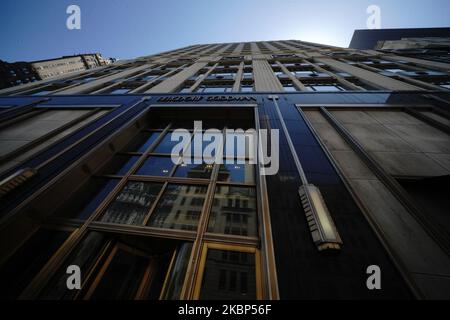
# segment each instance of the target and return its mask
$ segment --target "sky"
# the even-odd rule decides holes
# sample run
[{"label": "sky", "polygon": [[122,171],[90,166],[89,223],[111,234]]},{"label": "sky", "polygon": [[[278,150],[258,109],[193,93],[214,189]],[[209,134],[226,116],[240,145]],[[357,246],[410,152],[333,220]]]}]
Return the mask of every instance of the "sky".
[{"label": "sky", "polygon": [[[11,62],[18,61],[32,61],[82,53],[99,52],[105,57],[125,59],[148,55],[196,44],[228,42],[295,39],[338,46],[347,47],[355,29],[366,29],[366,22],[369,16],[366,11],[369,5],[378,5],[381,10],[381,28],[450,27],[450,0],[249,0],[0,0],[0,59]],[[69,30],[66,26],[66,21],[69,16],[65,11],[70,4],[78,5],[81,9],[81,30]]]}]

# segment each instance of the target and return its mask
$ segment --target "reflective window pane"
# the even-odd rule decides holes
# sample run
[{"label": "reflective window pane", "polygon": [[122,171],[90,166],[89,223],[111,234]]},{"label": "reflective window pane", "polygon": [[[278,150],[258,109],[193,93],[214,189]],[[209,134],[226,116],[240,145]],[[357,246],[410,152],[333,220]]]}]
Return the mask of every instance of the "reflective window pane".
[{"label": "reflective window pane", "polygon": [[151,206],[162,188],[162,183],[129,182],[114,201],[113,201],[104,214],[101,219],[102,222],[133,225],[141,225]]},{"label": "reflective window pane", "polygon": [[176,141],[172,141],[172,132],[168,132],[170,133],[167,133],[158,145],[153,152],[157,153],[172,154],[173,148],[182,141],[181,140],[181,139]]},{"label": "reflective window pane", "polygon": [[189,260],[192,248],[192,243],[182,243],[177,249],[174,261],[171,269],[167,279],[167,284],[164,293],[162,297],[163,300],[177,300],[180,298],[181,292],[184,282],[186,271],[190,260]]},{"label": "reflective window pane", "polygon": [[211,300],[255,300],[257,297],[256,278],[255,255],[250,253],[209,249],[207,255],[200,293],[200,299]]},{"label": "reflective window pane", "polygon": [[228,158],[237,157],[241,158],[245,157],[250,159],[254,159],[256,155],[256,145],[257,141],[256,137],[253,133],[255,131],[250,131],[244,134],[245,133],[227,131],[226,138],[224,155]]},{"label": "reflective window pane", "polygon": [[343,91],[345,90],[341,87],[337,85],[321,85],[319,86],[313,86],[311,87],[315,90],[313,91]]},{"label": "reflective window pane", "polygon": [[120,180],[110,179],[93,178],[84,185],[60,208],[55,212],[55,216],[71,219],[85,220],[89,218],[90,216],[116,186]]},{"label": "reflective window pane", "polygon": [[77,247],[70,255],[70,256],[63,265],[56,273],[52,280],[48,283],[38,299],[51,300],[70,300],[74,299],[78,292],[77,290],[69,290],[66,283],[67,281],[67,268],[72,265],[76,265],[80,267],[81,270],[85,270],[81,274],[83,282],[87,279],[91,265],[95,262],[98,257],[99,253],[107,241],[108,237],[101,233],[97,232],[90,232],[77,246]]},{"label": "reflective window pane", "polygon": [[213,204],[208,225],[208,232],[215,233],[228,234],[242,236],[257,236],[257,220],[256,197],[254,188],[229,186],[217,186]]},{"label": "reflective window pane", "polygon": [[108,175],[117,175],[122,176],[126,174],[136,162],[136,161],[140,158],[136,156],[132,156],[118,155],[119,156],[115,156],[101,172],[101,174]]},{"label": "reflective window pane", "polygon": [[210,179],[213,168],[213,165],[209,165],[204,163],[200,164],[182,164],[178,166],[175,173],[175,177],[191,178],[196,179]]},{"label": "reflective window pane", "polygon": [[218,181],[236,183],[255,184],[255,166],[247,164],[224,164],[220,166],[220,168],[218,177]]},{"label": "reflective window pane", "polygon": [[131,89],[125,88],[119,88],[121,89],[116,89],[110,92],[110,94],[125,94],[129,92],[130,90],[131,92]]},{"label": "reflective window pane", "polygon": [[172,170],[174,166],[171,157],[151,157],[146,160],[142,166],[137,170],[136,175],[155,176],[168,176]]},{"label": "reflective window pane", "polygon": [[156,140],[159,136],[161,132],[140,132],[124,150],[126,152],[140,152],[142,153],[146,151]]},{"label": "reflective window pane", "polygon": [[131,300],[135,298],[138,289],[150,261],[148,257],[140,256],[124,250],[118,250],[105,272],[90,299],[95,300]]},{"label": "reflective window pane", "polygon": [[193,231],[197,229],[198,221],[202,210],[207,188],[206,186],[195,186],[172,184],[168,186],[163,195],[155,210],[152,214],[148,225],[154,227],[172,229],[188,230]]}]

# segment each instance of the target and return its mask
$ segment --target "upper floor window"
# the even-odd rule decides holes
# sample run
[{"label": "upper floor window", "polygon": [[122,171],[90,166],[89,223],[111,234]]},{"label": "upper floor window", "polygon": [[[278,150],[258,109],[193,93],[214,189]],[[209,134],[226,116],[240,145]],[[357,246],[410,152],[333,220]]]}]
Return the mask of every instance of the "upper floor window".
[{"label": "upper floor window", "polygon": [[241,86],[240,91],[243,92],[253,92],[254,90],[254,89],[253,85],[249,85],[245,84]]},{"label": "upper floor window", "polygon": [[201,93],[223,93],[232,92],[232,87],[230,84],[229,86],[223,85],[213,86],[215,85],[202,85],[195,91]]},{"label": "upper floor window", "polygon": [[284,84],[283,86],[283,90],[286,92],[296,92],[298,91],[296,87],[291,83],[287,84]]},{"label": "upper floor window", "polygon": [[310,91],[325,92],[336,92],[345,91],[346,89],[341,86],[337,84],[317,84],[313,85],[307,85],[307,87]]}]

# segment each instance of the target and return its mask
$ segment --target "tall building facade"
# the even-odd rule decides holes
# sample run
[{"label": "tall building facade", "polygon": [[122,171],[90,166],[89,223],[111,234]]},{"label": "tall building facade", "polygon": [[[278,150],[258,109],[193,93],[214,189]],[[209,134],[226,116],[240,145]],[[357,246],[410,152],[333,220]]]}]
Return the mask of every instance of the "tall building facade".
[{"label": "tall building facade", "polygon": [[83,54],[71,56],[66,56],[59,58],[35,61],[31,62],[21,62],[9,63],[4,61],[0,61],[0,77],[2,80],[0,83],[0,89],[6,88],[47,79],[60,77],[69,74],[96,68],[101,66],[105,66],[115,61],[114,59],[104,59],[101,54],[95,53],[93,54]]},{"label": "tall building facade", "polygon": [[[450,298],[449,215],[448,187],[450,168],[450,63],[404,56],[392,52],[346,49],[293,40],[199,45],[116,63],[99,68],[0,91],[0,238],[0,295],[7,299],[420,299]],[[239,129],[232,138],[237,149],[248,144],[254,132],[277,131],[279,140],[270,137],[269,152],[273,156],[271,164],[252,161],[252,154],[225,154],[221,162],[205,158],[173,163],[171,156],[177,141],[172,141],[174,130],[183,129],[192,137],[182,155],[191,159],[190,149],[206,150],[211,139],[205,138],[211,128],[228,142],[228,130]],[[67,280],[75,265],[81,269],[81,290],[71,290]],[[372,276],[375,271],[381,280],[380,288]],[[269,173],[278,154],[277,170]],[[262,137],[257,146],[262,148]]]}]

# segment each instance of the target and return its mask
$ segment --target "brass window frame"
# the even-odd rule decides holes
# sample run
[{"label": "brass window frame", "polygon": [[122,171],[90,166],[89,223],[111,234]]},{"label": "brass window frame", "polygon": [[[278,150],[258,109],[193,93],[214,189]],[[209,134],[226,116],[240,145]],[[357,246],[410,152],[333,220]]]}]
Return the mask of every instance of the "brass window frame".
[{"label": "brass window frame", "polygon": [[261,265],[261,255],[260,250],[255,247],[249,246],[226,244],[211,242],[205,242],[202,247],[201,256],[199,265],[199,269],[195,280],[195,284],[192,297],[193,300],[199,300],[201,292],[201,288],[205,269],[208,251],[209,249],[225,251],[242,252],[247,253],[254,254],[255,262],[256,295],[256,300],[262,300],[263,298],[262,278]]},{"label": "brass window frame", "polygon": [[[91,269],[89,276],[93,276],[93,273],[95,273],[95,279],[91,282],[83,295],[82,300],[89,300],[95,292],[105,275],[111,264],[111,263],[116,256],[119,251],[120,250],[137,255],[141,257],[148,258],[149,260],[146,270],[141,280],[134,298],[136,300],[144,299],[148,289],[148,287],[151,283],[152,275],[152,270],[153,272],[155,262],[151,255],[148,255],[147,253],[135,248],[129,246],[120,242],[116,242],[110,252],[107,253],[107,258],[102,264],[99,270],[95,272],[96,267],[100,262],[104,256],[105,252],[101,253]],[[106,247],[105,250],[109,250]],[[88,279],[85,281],[88,282]],[[109,242],[107,246],[110,244]]]},{"label": "brass window frame", "polygon": [[[180,178],[168,179],[164,176],[166,186],[171,182],[176,182],[188,185],[204,185],[208,187],[199,221],[197,232],[139,226],[100,223],[97,219],[115,199],[129,181],[154,181],[161,180],[161,177],[146,177],[133,175],[149,156],[156,155],[152,152],[171,129],[171,123],[165,129],[152,129],[140,128],[138,132],[148,131],[160,133],[157,139],[142,153],[124,153],[140,157],[124,176],[97,176],[100,177],[120,180],[115,187],[85,221],[79,221],[55,219],[47,222],[54,225],[66,225],[76,228],[69,238],[58,250],[41,271],[36,276],[30,285],[22,294],[21,298],[36,297],[73,250],[89,231],[95,231],[172,239],[184,241],[193,242],[193,247],[180,298],[189,299],[193,283],[191,278],[196,275],[199,256],[195,249],[201,251],[204,242],[213,242],[228,246],[246,246],[255,249],[260,248],[262,241],[264,251],[268,242],[271,253],[258,254],[258,265],[262,267],[264,276],[264,284],[261,290],[263,297],[274,299],[278,299],[278,291],[271,233],[269,233],[269,240],[263,230],[270,230],[270,217],[268,211],[266,187],[259,184],[265,183],[265,179],[259,175],[260,170],[259,164],[255,165],[255,184],[230,183],[217,181],[219,164],[215,164],[210,179],[198,179]],[[258,225],[258,237],[247,237],[219,234],[206,234],[207,223],[209,216],[211,201],[214,197],[216,185],[226,185],[247,186],[255,188],[256,194]],[[195,105],[197,104],[181,105],[185,107],[207,107],[211,108],[224,107],[241,107],[254,109],[253,118],[255,129],[259,129],[259,117],[256,104],[228,104],[220,103],[216,104]],[[150,112],[151,107],[161,107],[161,105],[150,105],[146,111],[139,113],[131,122],[140,119]],[[149,211],[149,215],[158,203],[157,198]],[[159,196],[164,193],[165,188],[161,188]],[[115,156],[124,152],[116,152]],[[135,104],[142,103],[142,99]],[[173,166],[173,173],[177,167]],[[265,259],[272,259],[270,262]]]}]

